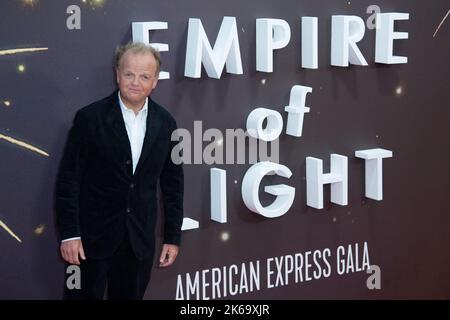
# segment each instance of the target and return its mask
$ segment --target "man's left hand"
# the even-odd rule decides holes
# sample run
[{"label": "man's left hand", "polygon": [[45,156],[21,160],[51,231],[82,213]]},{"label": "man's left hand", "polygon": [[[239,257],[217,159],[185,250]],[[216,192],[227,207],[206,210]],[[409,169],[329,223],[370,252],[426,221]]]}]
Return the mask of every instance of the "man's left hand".
[{"label": "man's left hand", "polygon": [[163,245],[159,261],[160,261],[159,267],[166,267],[171,266],[174,262],[178,254],[179,248],[177,245],[167,244],[163,244]]}]

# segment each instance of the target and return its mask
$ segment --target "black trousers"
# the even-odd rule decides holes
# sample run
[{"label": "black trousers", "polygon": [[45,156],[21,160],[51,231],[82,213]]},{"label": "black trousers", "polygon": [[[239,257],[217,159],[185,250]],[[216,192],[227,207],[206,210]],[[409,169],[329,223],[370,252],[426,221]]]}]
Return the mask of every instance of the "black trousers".
[{"label": "black trousers", "polygon": [[149,282],[153,259],[153,253],[146,260],[138,260],[134,253],[127,236],[116,252],[112,257],[104,259],[93,259],[88,257],[86,260],[80,260],[81,289],[70,289],[65,286],[64,300],[100,300],[104,299],[106,287],[107,289],[107,298],[115,300],[142,300],[147,286]]}]

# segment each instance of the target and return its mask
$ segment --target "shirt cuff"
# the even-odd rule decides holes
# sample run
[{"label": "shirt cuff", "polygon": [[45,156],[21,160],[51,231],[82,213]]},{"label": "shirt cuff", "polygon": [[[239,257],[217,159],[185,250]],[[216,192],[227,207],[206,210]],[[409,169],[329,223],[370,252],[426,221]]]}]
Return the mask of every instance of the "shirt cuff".
[{"label": "shirt cuff", "polygon": [[74,238],[70,238],[62,240],[61,243],[68,241],[75,240],[81,240],[81,237],[72,237]]}]

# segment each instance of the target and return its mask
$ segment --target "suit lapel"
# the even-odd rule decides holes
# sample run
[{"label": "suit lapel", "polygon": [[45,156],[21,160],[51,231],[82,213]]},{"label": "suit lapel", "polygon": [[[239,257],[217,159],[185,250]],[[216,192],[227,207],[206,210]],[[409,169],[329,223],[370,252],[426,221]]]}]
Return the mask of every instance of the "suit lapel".
[{"label": "suit lapel", "polygon": [[142,167],[146,159],[151,152],[157,152],[157,150],[152,150],[152,146],[157,136],[161,126],[161,122],[156,111],[153,101],[149,97],[148,102],[148,109],[146,125],[146,131],[145,135],[142,149],[140,157],[136,168],[135,175],[137,175]]},{"label": "suit lapel", "polygon": [[111,95],[111,107],[108,112],[107,118],[107,122],[110,126],[115,135],[115,137],[121,150],[126,153],[127,157],[131,160],[131,148],[128,136],[118,100],[118,91],[117,91]]}]

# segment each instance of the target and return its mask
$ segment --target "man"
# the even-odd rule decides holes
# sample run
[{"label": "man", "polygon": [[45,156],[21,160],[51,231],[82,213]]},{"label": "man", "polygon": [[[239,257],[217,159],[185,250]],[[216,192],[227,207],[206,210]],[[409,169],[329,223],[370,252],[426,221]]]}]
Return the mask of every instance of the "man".
[{"label": "man", "polygon": [[70,264],[81,265],[81,289],[66,290],[66,299],[102,299],[107,285],[109,299],[142,299],[149,281],[153,258],[157,209],[157,186],[159,180],[164,208],[164,239],[159,261],[160,268],[172,265],[178,253],[183,215],[183,173],[181,165],[175,165],[171,160],[171,151],[174,146],[170,136],[176,128],[176,122],[168,112],[149,97],[157,85],[160,68],[160,56],[156,50],[141,43],[131,43],[116,50],[116,77],[119,91],[78,111],[68,137],[56,183],[55,202],[58,229],[62,240],[60,249],[63,259]]}]

